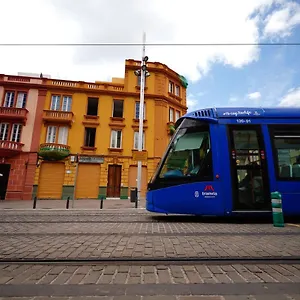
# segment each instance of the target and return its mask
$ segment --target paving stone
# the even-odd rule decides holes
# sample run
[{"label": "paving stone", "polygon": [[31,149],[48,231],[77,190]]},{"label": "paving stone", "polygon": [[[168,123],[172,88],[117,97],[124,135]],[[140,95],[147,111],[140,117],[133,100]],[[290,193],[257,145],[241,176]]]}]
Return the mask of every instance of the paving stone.
[{"label": "paving stone", "polygon": [[164,296],[158,295],[160,296],[144,296],[143,295],[142,300],[177,300],[176,298],[178,297],[174,296]]},{"label": "paving stone", "polygon": [[[178,300],[222,300],[225,298],[222,296],[204,296],[198,295],[200,296],[179,296]],[[240,300],[245,300],[241,298]],[[227,298],[225,299],[227,300]],[[238,300],[237,298],[236,300]]]}]

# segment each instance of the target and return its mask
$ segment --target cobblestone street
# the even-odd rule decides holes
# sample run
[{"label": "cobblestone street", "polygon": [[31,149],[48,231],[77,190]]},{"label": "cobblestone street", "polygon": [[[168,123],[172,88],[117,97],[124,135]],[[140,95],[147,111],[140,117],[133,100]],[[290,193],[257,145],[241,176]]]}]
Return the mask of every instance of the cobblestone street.
[{"label": "cobblestone street", "polygon": [[270,223],[247,222],[246,224],[212,219],[200,219],[184,216],[157,216],[142,209],[104,210],[99,211],[51,210],[0,210],[0,262],[0,299],[70,299],[100,299],[104,300],[121,299],[169,300],[220,299],[300,299],[300,228],[298,224],[288,224],[283,228],[276,228]]}]

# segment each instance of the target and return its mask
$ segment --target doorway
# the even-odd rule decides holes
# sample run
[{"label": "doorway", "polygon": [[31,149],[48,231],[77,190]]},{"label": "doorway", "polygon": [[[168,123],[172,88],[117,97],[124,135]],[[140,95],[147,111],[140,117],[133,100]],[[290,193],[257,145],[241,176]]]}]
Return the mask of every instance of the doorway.
[{"label": "doorway", "polygon": [[10,171],[10,164],[0,164],[0,200],[4,200],[6,196],[7,189],[9,177]]},{"label": "doorway", "polygon": [[122,166],[120,165],[109,165],[108,170],[108,178],[107,193],[107,197],[119,198],[120,197],[121,183],[121,176]]},{"label": "doorway", "polygon": [[271,211],[271,203],[269,189],[267,165],[265,155],[265,151],[262,134],[260,126],[231,126],[229,131],[231,150],[231,160],[233,199],[233,210],[256,211]]}]

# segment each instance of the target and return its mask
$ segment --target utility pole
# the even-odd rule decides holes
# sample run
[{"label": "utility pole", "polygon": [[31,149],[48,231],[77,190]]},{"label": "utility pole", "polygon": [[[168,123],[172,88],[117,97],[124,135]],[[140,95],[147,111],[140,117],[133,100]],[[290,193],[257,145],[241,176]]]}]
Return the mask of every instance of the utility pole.
[{"label": "utility pole", "polygon": [[[146,64],[148,60],[148,56],[145,56],[145,51],[146,35],[147,34],[143,33],[143,44],[142,55],[141,70],[135,72],[135,75],[140,76],[141,80],[140,81],[140,94],[139,115],[139,124],[138,145],[138,151],[141,152],[143,151],[143,131],[144,109],[144,98],[145,80],[146,76],[147,76],[151,75],[147,72]],[[137,183],[138,199],[139,201],[141,197],[142,175],[142,162],[140,159],[138,162],[137,179]]]}]

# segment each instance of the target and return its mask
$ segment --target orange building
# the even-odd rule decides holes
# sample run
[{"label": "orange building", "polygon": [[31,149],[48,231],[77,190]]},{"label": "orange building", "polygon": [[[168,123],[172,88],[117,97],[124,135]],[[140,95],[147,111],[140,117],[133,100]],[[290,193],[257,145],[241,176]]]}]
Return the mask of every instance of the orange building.
[{"label": "orange building", "polygon": [[9,76],[0,74],[0,199],[20,199],[28,200],[32,198],[35,171],[37,160],[37,151],[39,147],[39,139],[42,121],[42,112],[45,100],[46,90],[42,90],[42,79],[19,76]]},{"label": "orange building", "polygon": [[[137,165],[136,158],[139,121],[140,79],[134,72],[139,69],[142,62],[130,59],[125,62],[125,78],[113,78],[111,82],[88,82],[14,76],[0,76],[0,100],[2,98],[3,112],[0,116],[3,128],[15,128],[21,111],[25,116],[22,120],[22,131],[18,140],[10,133],[12,129],[6,129],[7,133],[0,135],[0,157],[4,157],[5,168],[12,171],[5,177],[8,182],[6,199],[29,199],[36,196],[40,199],[65,199],[69,197],[77,199],[96,199],[100,197],[128,199],[130,187],[136,187]],[[187,83],[184,78],[163,64],[156,62],[148,62],[146,67],[151,76],[146,78],[145,95],[143,151],[147,159],[143,161],[142,176],[142,195],[145,196],[147,184],[169,142],[172,131],[171,127],[180,116],[186,113],[186,91]],[[26,103],[21,105],[18,95],[22,92],[27,94]],[[10,110],[14,109],[14,118],[10,116],[6,107],[11,105]],[[17,144],[17,150],[7,149]],[[14,96],[13,104],[7,100]],[[24,182],[24,173],[28,177]]]}]

